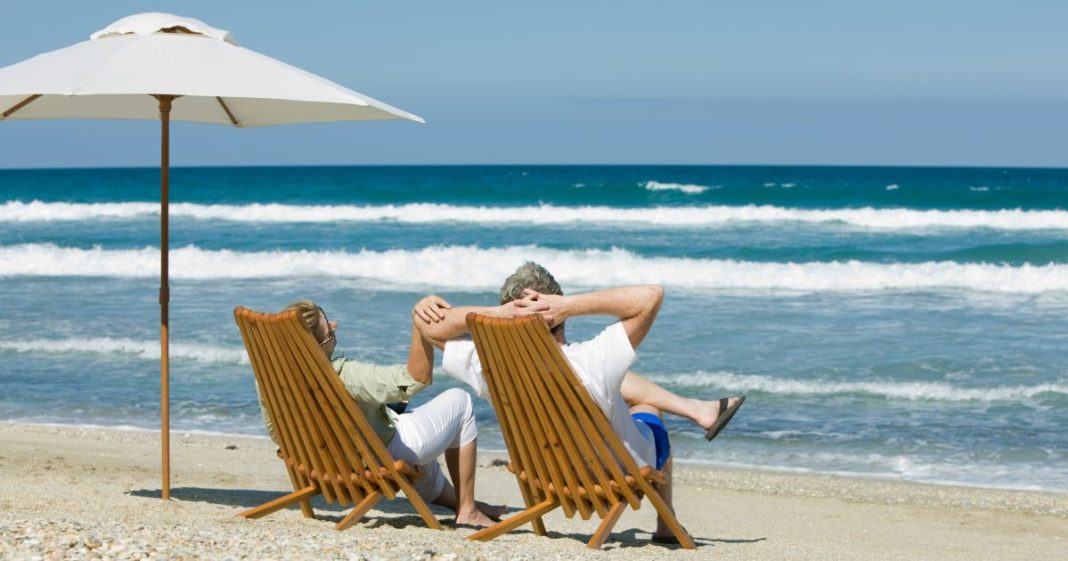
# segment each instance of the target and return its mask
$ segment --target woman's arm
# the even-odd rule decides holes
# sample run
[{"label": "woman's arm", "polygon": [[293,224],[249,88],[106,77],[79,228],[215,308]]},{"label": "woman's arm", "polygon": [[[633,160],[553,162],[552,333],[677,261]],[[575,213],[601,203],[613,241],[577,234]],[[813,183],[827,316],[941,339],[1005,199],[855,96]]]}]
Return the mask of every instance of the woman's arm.
[{"label": "woman's arm", "polygon": [[408,371],[415,381],[429,385],[433,382],[434,347],[428,339],[423,336],[418,326],[419,321],[413,319],[412,325],[411,342],[407,366]]}]

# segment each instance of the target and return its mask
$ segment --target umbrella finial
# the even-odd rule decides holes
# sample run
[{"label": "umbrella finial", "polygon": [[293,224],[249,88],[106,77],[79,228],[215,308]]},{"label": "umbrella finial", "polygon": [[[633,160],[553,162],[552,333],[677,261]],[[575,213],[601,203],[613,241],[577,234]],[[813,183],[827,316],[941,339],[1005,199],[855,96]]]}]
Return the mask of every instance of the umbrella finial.
[{"label": "umbrella finial", "polygon": [[146,12],[125,17],[94,33],[89,38],[93,40],[114,36],[131,34],[144,35],[150,35],[158,33],[181,33],[205,36],[237,45],[229,31],[212,27],[197,19],[179,16],[173,14],[158,12]]}]

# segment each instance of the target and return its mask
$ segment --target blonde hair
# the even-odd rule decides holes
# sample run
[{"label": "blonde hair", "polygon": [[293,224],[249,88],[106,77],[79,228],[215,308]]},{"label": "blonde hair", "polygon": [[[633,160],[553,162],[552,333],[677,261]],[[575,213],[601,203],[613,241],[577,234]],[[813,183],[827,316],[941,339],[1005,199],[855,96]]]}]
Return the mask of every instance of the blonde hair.
[{"label": "blonde hair", "polygon": [[297,310],[299,316],[305,328],[319,341],[326,337],[327,333],[321,333],[320,320],[320,316],[324,311],[310,299],[303,299],[294,302],[284,308],[282,312],[294,309]]}]

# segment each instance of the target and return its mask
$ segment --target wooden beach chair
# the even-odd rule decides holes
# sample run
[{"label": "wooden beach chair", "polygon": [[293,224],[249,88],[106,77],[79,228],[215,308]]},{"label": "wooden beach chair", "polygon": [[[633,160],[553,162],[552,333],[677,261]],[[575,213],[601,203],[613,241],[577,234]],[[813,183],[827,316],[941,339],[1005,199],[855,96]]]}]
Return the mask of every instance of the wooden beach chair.
[{"label": "wooden beach chair", "polygon": [[658,513],[667,523],[683,547],[692,550],[695,546],[653,484],[665,482],[664,473],[649,466],[640,469],[626,450],[604,414],[581,383],[541,318],[536,316],[513,320],[498,319],[471,313],[466,318],[476,346],[487,385],[510,457],[509,470],[515,474],[527,509],[473,535],[468,539],[489,540],[531,521],[535,535],[545,535],[543,515],[558,507],[571,519],[577,512],[585,521],[595,514],[603,521],[586,546],[597,549],[602,546],[627,505],[637,510],[643,496],[649,499]]},{"label": "wooden beach chair", "polygon": [[392,457],[343,385],[335,370],[310,333],[304,328],[295,309],[276,314],[260,313],[237,306],[234,316],[243,337],[258,387],[277,435],[280,457],[285,463],[294,492],[241,513],[245,518],[259,518],[298,502],[305,517],[314,518],[309,498],[322,493],[327,502],[356,506],[335,525],[339,531],[352,526],[383,497],[395,499],[397,490],[402,491],[428,526],[435,529],[443,528],[411,484],[411,479],[419,473],[416,468]]}]

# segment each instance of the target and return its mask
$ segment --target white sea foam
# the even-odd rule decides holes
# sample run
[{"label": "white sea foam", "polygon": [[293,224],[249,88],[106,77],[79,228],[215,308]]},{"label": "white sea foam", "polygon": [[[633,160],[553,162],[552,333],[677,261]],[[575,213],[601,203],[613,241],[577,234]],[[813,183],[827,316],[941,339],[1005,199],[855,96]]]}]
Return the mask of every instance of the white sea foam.
[{"label": "white sea foam", "polygon": [[[626,208],[599,206],[574,207],[547,205],[515,207],[458,206],[426,203],[399,205],[288,205],[282,204],[206,205],[191,203],[172,203],[170,209],[171,217],[254,223],[396,222],[420,224],[445,223],[565,225],[611,223],[640,226],[721,227],[739,223],[770,223],[791,222],[815,224],[839,224],[876,230],[961,229],[983,228],[1007,230],[1068,230],[1068,210],[930,210],[857,208],[835,209],[802,209],[763,205],[728,206],[718,205],[679,207]],[[159,204],[139,202],[81,204],[9,201],[0,206],[0,222],[12,223],[146,218],[159,215]]]},{"label": "white sea foam", "polygon": [[873,382],[845,382],[821,380],[803,380],[739,374],[728,372],[699,372],[673,375],[655,375],[649,377],[659,382],[688,387],[721,387],[736,392],[763,392],[777,394],[829,396],[847,394],[861,394],[897,400],[918,400],[958,402],[965,401],[1009,401],[1031,398],[1045,394],[1055,394],[1068,395],[1068,383],[1046,383],[1033,385],[1001,386],[979,388],[958,386],[937,382],[901,382],[897,381]]},{"label": "white sea foam", "polygon": [[[808,291],[854,291],[962,289],[982,292],[1031,294],[1068,291],[1068,264],[1026,265],[1018,266],[932,262],[908,264],[887,264],[853,261],[789,263],[769,263],[690,258],[644,257],[624,249],[567,251],[531,246],[484,248],[472,246],[433,246],[415,250],[359,251],[255,251],[209,250],[188,246],[170,250],[171,279],[224,279],[322,277],[357,279],[372,282],[384,290],[421,287],[458,290],[492,290],[521,263],[532,259],[555,271],[557,279],[569,286],[590,287],[650,283],[695,290],[726,289]],[[158,247],[120,250],[67,248],[49,244],[0,245],[0,276],[71,276],[153,278],[159,275]]]},{"label": "white sea foam", "polygon": [[887,191],[892,191],[897,190],[900,188],[898,184],[890,184],[885,187],[886,192]]},{"label": "white sea foam", "polygon": [[1063,469],[1056,465],[1035,465],[1028,463],[996,462],[955,458],[947,461],[927,456],[791,450],[787,452],[769,451],[765,449],[744,448],[738,451],[724,451],[716,454],[716,459],[693,458],[679,459],[683,463],[794,473],[817,473],[888,480],[905,480],[940,485],[1063,492],[1068,488]]},{"label": "white sea foam", "polygon": [[[104,338],[43,339],[0,341],[0,351],[12,351],[22,353],[73,353],[118,354],[130,355],[146,359],[159,360],[161,353],[159,340],[138,341],[124,338]],[[239,364],[248,362],[245,350],[241,348],[227,347],[198,343],[186,343],[176,342],[169,345],[169,355],[171,359],[195,361],[205,363],[222,363]]]},{"label": "white sea foam", "polygon": [[701,185],[672,183],[666,183],[650,180],[644,184],[644,189],[651,191],[678,191],[687,194],[699,194],[708,191],[710,187]]}]

